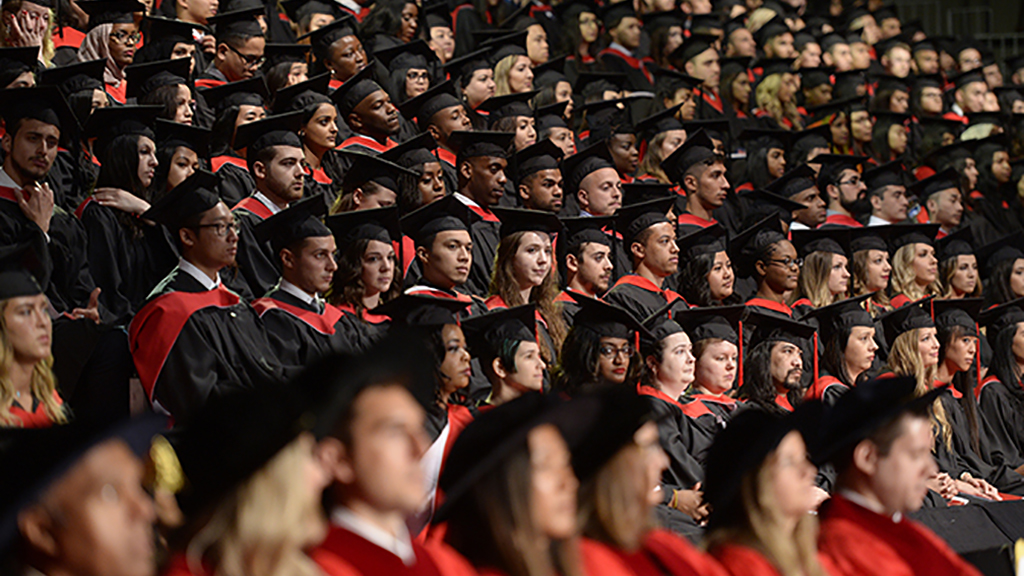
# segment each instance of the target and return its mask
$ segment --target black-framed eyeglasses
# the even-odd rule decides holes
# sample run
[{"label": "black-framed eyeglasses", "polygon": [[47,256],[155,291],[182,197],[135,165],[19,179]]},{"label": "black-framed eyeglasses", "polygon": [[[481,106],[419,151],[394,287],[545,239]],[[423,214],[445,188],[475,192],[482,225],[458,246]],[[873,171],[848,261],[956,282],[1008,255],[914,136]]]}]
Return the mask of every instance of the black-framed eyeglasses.
[{"label": "black-framed eyeglasses", "polygon": [[779,264],[785,267],[794,267],[799,268],[803,265],[804,261],[802,258],[798,258],[794,259],[788,257],[783,259],[769,259],[768,262],[770,264]]},{"label": "black-framed eyeglasses", "polygon": [[633,355],[635,351],[633,346],[628,344],[621,347],[617,347],[613,345],[603,345],[599,348],[599,352],[604,358],[613,359],[621,353],[627,359]]},{"label": "black-framed eyeglasses", "polygon": [[267,59],[262,55],[245,55],[228,43],[224,43],[227,47],[242,59],[247,67],[257,68],[263,65]]},{"label": "black-framed eyeglasses", "polygon": [[850,185],[855,186],[861,183],[861,177],[854,177],[850,179],[845,181],[840,181],[836,184],[841,185]]},{"label": "black-framed eyeglasses", "polygon": [[239,222],[236,221],[229,223],[202,224],[196,226],[197,229],[208,228],[212,228],[218,237],[225,237],[229,229],[238,235],[240,231],[240,226]]},{"label": "black-framed eyeglasses", "polygon": [[110,33],[109,38],[119,45],[136,45],[141,39],[141,34],[138,32],[130,32],[123,30]]}]

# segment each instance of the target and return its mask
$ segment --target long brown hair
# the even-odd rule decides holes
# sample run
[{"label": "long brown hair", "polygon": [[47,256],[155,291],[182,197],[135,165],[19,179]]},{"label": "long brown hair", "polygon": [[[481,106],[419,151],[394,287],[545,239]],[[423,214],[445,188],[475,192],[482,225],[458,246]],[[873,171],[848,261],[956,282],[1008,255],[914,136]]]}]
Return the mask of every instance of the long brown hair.
[{"label": "long brown hair", "polygon": [[662,159],[660,149],[666,137],[667,132],[660,132],[648,142],[644,156],[639,166],[638,174],[652,176],[662,183],[672,183],[661,166]]},{"label": "long brown hair", "polygon": [[[871,248],[854,252],[850,261],[851,289],[851,296],[856,297],[869,292],[867,284],[867,272],[868,260],[870,256]],[[890,304],[889,298],[885,290],[877,290],[871,299],[877,306],[884,310],[889,309]],[[872,310],[869,306],[869,312],[876,316],[875,310]]]},{"label": "long brown hair", "polygon": [[637,551],[642,542],[642,536],[656,525],[651,511],[642,497],[643,491],[637,489],[636,483],[641,481],[643,465],[640,448],[632,442],[622,449],[589,480],[581,484],[578,493],[579,509],[578,513],[581,532],[585,537],[600,541],[627,552]]},{"label": "long brown hair", "polygon": [[798,277],[798,287],[793,296],[793,302],[805,296],[812,304],[816,308],[827,306],[845,298],[846,294],[832,294],[828,286],[834,258],[834,253],[817,251],[808,255]]},{"label": "long brown hair", "polygon": [[[364,309],[363,298],[365,291],[365,287],[362,280],[362,260],[370,241],[364,238],[355,241],[344,251],[339,254],[338,267],[334,274],[332,285],[325,295],[328,302],[335,305],[351,305],[361,319],[361,313]],[[391,286],[387,292],[381,294],[381,303],[389,301],[400,295],[403,283],[401,265],[396,254],[395,271]]]},{"label": "long brown hair", "polygon": [[[16,398],[9,379],[11,368],[15,361],[15,353],[12,345],[7,336],[7,328],[4,314],[10,303],[10,299],[0,301],[0,427],[21,427],[21,421],[10,412]],[[45,413],[53,423],[62,424],[68,422],[68,415],[64,406],[56,400],[56,378],[52,369],[53,355],[36,363],[33,369],[30,386],[33,398],[42,404]]]},{"label": "long brown hair", "polygon": [[[562,315],[561,304],[556,301],[559,291],[557,269],[552,258],[551,269],[540,285],[532,288],[530,293],[529,302],[536,303],[537,308],[545,322],[554,346],[553,350],[544,345],[541,346],[542,357],[549,366],[553,366],[559,356],[563,342],[567,333],[567,328]],[[509,307],[524,305],[528,303],[522,301],[520,290],[514,273],[514,258],[526,233],[521,231],[510,234],[501,240],[497,249],[489,291],[489,295],[499,295]]]},{"label": "long brown hair", "polygon": [[[955,256],[941,261],[938,268],[938,279],[941,289],[941,294],[940,298],[948,298],[952,297],[954,293],[954,289],[952,285],[952,278],[956,273],[959,266],[959,256]],[[972,293],[963,295],[966,298],[973,298],[982,296],[982,282],[979,274],[978,280]]]}]

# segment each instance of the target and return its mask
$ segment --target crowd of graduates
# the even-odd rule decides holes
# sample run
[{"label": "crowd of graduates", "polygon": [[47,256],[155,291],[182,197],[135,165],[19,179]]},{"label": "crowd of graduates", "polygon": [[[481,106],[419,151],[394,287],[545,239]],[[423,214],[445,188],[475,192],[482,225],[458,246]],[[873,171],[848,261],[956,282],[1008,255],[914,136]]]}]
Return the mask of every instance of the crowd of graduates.
[{"label": "crowd of graduates", "polygon": [[934,36],[880,2],[780,0],[460,1],[363,0],[2,0],[0,35],[0,574],[62,576],[335,576],[385,574],[545,576],[683,574],[731,575],[979,574],[911,513],[978,507],[1003,531],[1024,492],[1024,163],[1024,56],[1001,59],[973,39]]}]

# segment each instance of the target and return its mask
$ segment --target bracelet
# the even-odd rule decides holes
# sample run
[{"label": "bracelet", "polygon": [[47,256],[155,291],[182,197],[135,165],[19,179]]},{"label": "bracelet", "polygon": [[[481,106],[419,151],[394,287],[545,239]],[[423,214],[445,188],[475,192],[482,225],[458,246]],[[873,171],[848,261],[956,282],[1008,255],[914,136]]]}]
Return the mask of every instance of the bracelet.
[{"label": "bracelet", "polygon": [[674,489],[673,488],[672,495],[669,505],[672,508],[677,509],[677,503],[678,491]]}]

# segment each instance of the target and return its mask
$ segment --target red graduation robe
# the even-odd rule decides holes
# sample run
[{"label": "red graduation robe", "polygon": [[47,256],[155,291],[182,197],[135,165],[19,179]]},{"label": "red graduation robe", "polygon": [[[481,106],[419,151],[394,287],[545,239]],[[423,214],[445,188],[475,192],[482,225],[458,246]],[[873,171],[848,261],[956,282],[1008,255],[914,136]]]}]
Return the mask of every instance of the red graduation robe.
[{"label": "red graduation robe", "polygon": [[437,542],[419,543],[413,540],[411,544],[417,561],[411,566],[406,566],[398,556],[346,529],[336,526],[331,526],[326,538],[319,546],[310,552],[310,556],[318,563],[327,576],[346,576],[353,572],[335,572],[334,568],[340,559],[352,567],[356,573],[365,576],[387,575],[391,576],[410,575],[439,576],[475,576],[476,573],[468,562],[456,552],[445,544]]}]

